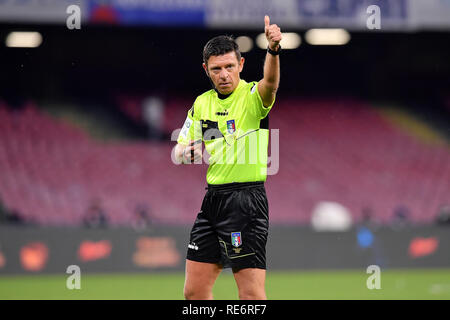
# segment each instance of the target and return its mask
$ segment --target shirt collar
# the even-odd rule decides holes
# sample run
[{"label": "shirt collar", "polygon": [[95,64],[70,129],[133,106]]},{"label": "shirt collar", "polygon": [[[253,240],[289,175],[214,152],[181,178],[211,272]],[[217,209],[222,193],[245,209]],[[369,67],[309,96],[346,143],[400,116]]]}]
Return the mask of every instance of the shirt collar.
[{"label": "shirt collar", "polygon": [[216,92],[218,98],[223,101],[224,100],[228,99],[230,97],[239,89],[244,85],[244,82],[241,78],[237,87],[236,87],[234,91],[226,95],[220,94],[216,88],[214,88],[215,92]]}]

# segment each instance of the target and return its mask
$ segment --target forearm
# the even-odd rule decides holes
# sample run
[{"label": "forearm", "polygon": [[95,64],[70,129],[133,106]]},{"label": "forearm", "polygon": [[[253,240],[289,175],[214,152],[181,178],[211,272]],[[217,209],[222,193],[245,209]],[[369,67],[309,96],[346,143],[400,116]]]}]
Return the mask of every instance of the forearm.
[{"label": "forearm", "polygon": [[[280,60],[279,55],[273,55],[267,52],[264,65],[264,75],[263,79],[266,84],[267,88],[271,90],[270,91],[274,92],[278,89],[280,78]],[[271,49],[273,50],[278,48],[278,45],[277,48]]]},{"label": "forearm", "polygon": [[[263,79],[259,82],[258,89],[264,106],[268,106],[273,103],[274,98],[279,85],[280,77],[280,59],[278,54],[272,54],[267,51],[264,66],[264,74]],[[282,39],[282,35],[280,29],[276,24],[270,25],[270,18],[266,15],[264,19],[265,21],[265,33],[268,43],[268,47],[273,51],[278,51],[280,46],[279,44]]]},{"label": "forearm", "polygon": [[278,55],[275,56],[267,52],[264,67],[264,75],[258,86],[258,87],[264,106],[268,106],[272,104],[279,86],[280,76],[280,59]]}]

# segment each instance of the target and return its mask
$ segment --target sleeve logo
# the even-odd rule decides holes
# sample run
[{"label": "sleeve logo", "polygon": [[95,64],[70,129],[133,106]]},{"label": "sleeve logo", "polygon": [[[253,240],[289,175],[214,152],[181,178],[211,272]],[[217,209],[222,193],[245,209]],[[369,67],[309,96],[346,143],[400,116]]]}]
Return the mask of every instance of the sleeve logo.
[{"label": "sleeve logo", "polygon": [[180,133],[184,138],[187,138],[187,135],[191,126],[193,122],[189,117],[187,117],[182,129]]}]

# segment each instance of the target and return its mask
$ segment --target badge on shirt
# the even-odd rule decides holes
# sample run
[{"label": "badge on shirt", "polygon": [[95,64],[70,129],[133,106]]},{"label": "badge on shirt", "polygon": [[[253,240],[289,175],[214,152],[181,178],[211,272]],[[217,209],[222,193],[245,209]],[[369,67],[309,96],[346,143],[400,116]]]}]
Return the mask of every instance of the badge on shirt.
[{"label": "badge on shirt", "polygon": [[227,131],[229,134],[233,134],[236,130],[235,124],[235,120],[234,119],[232,120],[228,120],[227,123]]}]

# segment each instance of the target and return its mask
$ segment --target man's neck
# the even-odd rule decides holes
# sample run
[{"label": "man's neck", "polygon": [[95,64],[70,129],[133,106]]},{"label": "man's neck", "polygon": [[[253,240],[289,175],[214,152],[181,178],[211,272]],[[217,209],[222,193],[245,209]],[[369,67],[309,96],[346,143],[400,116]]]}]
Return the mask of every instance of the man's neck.
[{"label": "man's neck", "polygon": [[214,90],[217,92],[219,99],[223,99],[221,100],[225,99],[230,96],[232,92],[228,94],[222,94],[215,88]]}]

